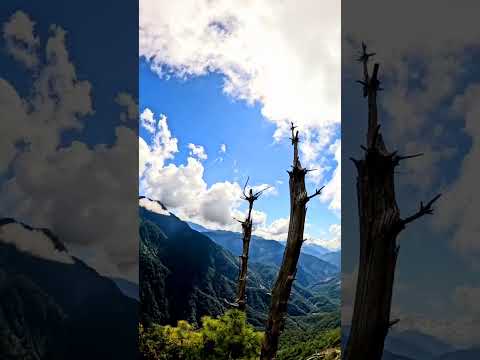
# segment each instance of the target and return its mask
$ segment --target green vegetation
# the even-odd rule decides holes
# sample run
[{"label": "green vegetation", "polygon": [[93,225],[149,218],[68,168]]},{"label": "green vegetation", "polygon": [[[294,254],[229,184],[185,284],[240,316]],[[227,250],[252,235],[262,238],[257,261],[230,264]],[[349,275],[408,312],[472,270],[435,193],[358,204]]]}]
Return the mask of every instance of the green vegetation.
[{"label": "green vegetation", "polygon": [[335,349],[339,351],[341,338],[340,325],[340,316],[339,312],[326,313],[296,318],[298,326],[294,328],[293,327],[287,328],[280,338],[280,344],[277,356],[277,360],[303,360],[315,354],[319,354],[325,352],[325,356],[318,357],[318,359],[335,359],[337,352],[331,350]]},{"label": "green vegetation", "polygon": [[[201,319],[202,327],[196,328],[186,321],[180,320],[176,327],[155,325],[146,328],[141,324],[139,330],[139,342],[140,352],[143,360],[223,360],[228,359],[249,360],[258,359],[263,333],[256,330],[246,322],[245,314],[237,310],[230,310],[216,319],[206,315]],[[319,355],[319,359],[336,358],[340,347],[340,334],[338,314],[323,314],[309,319],[311,323],[301,329],[287,329],[281,338],[278,360],[301,360],[315,354],[326,354],[325,356]]]},{"label": "green vegetation", "polygon": [[[278,265],[283,255],[283,247],[277,243],[253,238],[251,256],[257,249],[261,262],[250,262],[246,314],[232,310],[226,311],[225,299],[235,299],[238,274],[238,259],[227,250],[204,235],[193,230],[184,222],[172,215],[167,216],[150,212],[140,207],[140,232],[141,304],[140,349],[143,360],[199,360],[258,359],[263,333],[267,312],[271,299],[269,293],[278,272]],[[340,274],[326,274],[316,266],[317,261],[300,258],[301,266],[289,300],[286,328],[281,337],[277,360],[336,359],[339,351],[340,327]],[[226,237],[228,233],[222,232],[224,242],[238,243]],[[242,239],[237,239],[240,246]]]},{"label": "green vegetation", "polygon": [[146,329],[141,324],[139,331],[139,343],[142,359],[147,360],[222,360],[226,359],[251,360],[258,358],[262,333],[257,331],[251,326],[247,324],[245,314],[237,310],[230,310],[217,319],[207,316],[202,317],[202,327],[196,329],[186,321],[178,321],[178,327],[154,325]]},{"label": "green vegetation", "polygon": [[[300,360],[307,359],[310,355],[318,354],[323,352],[327,353],[326,350],[339,349],[341,340],[340,329],[335,329],[333,330],[328,330],[318,333],[311,333],[306,340],[300,341],[292,336],[290,336],[292,343],[284,340],[286,336],[282,336],[281,341],[282,343],[277,354],[277,360]],[[333,360],[336,353],[332,351],[332,358]],[[325,357],[318,357],[320,358],[326,358]]]}]

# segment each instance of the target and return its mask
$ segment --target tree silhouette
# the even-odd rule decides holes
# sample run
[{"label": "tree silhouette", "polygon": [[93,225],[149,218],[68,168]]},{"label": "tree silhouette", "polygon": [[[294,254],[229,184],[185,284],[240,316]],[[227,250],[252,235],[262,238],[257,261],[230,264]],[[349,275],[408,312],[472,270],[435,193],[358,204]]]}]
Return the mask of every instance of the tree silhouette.
[{"label": "tree silhouette", "polygon": [[272,292],[271,304],[261,351],[260,360],[270,360],[275,359],[280,335],[284,328],[286,312],[293,282],[295,279],[297,265],[303,241],[304,227],[307,208],[306,205],[310,199],[320,194],[323,187],[315,191],[315,193],[309,196],[306,191],[305,182],[305,175],[310,171],[302,167],[299,159],[298,152],[299,135],[292,122],[291,129],[291,141],[294,148],[294,153],[292,170],[288,171],[289,177],[290,199],[290,215],[287,241],[281,266],[274,286]]},{"label": "tree silhouette", "polygon": [[247,201],[249,205],[248,211],[246,219],[242,221],[237,219],[235,219],[241,223],[243,236],[243,245],[242,254],[240,257],[240,262],[241,262],[239,271],[237,297],[234,304],[230,303],[228,304],[235,307],[244,312],[246,308],[246,290],[248,267],[248,260],[250,243],[253,225],[252,216],[253,204],[261,195],[265,191],[271,187],[269,186],[255,193],[254,193],[252,188],[250,188],[247,195],[246,189],[249,179],[248,177],[244,186],[242,199]]},{"label": "tree silhouette", "polygon": [[391,319],[390,315],[393,284],[397,259],[400,247],[397,243],[397,236],[409,223],[425,215],[433,213],[432,205],[441,195],[436,196],[426,204],[421,203],[418,212],[406,218],[401,218],[395,195],[394,169],[404,160],[423,155],[419,154],[404,156],[398,155],[396,151],[389,152],[384,143],[378,122],[377,101],[377,92],[381,90],[378,74],[379,64],[374,64],[372,75],[369,76],[368,61],[376,53],[368,53],[366,45],[362,42],[362,50],[358,61],[362,63],[364,79],[358,82],[363,85],[363,96],[368,98],[368,119],[367,146],[362,146],[364,157],[360,160],[352,158],[357,170],[357,191],[360,231],[360,247],[358,275],[351,329],[344,356],[345,360],[359,360],[363,359],[378,360],[382,358],[385,338],[389,330],[400,319]]}]

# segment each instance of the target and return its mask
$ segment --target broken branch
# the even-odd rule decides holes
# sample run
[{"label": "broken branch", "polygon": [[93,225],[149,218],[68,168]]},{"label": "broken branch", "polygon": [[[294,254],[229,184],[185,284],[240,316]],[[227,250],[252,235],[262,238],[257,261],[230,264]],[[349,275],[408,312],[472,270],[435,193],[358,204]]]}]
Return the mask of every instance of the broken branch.
[{"label": "broken branch", "polygon": [[433,210],[432,206],[441,196],[441,194],[439,194],[436,196],[425,205],[421,201],[420,204],[420,209],[414,214],[400,221],[400,224],[402,228],[409,223],[412,222],[421,217],[428,214],[430,215],[433,214]]},{"label": "broken branch", "polygon": [[311,199],[319,195],[320,195],[322,190],[325,186],[322,186],[320,189],[316,189],[315,193],[309,196],[307,196],[306,200],[307,202]]}]

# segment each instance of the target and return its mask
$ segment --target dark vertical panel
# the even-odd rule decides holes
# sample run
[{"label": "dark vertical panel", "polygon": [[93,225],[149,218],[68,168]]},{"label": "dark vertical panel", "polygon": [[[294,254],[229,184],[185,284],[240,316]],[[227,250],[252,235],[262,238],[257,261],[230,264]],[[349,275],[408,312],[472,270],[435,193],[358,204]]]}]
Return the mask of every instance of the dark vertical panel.
[{"label": "dark vertical panel", "polygon": [[138,1],[106,1],[63,2],[3,1],[0,6],[0,171],[0,359],[131,359],[137,357],[138,299],[138,226],[137,221],[138,115]]},{"label": "dark vertical panel", "polygon": [[[362,65],[357,60],[362,40],[375,55],[370,61],[370,72],[377,61],[380,65],[379,76],[383,90],[378,93],[379,121],[383,138],[389,151],[398,151],[398,155],[424,154],[401,162],[395,169],[395,189],[401,220],[411,216],[438,193],[443,195],[434,205],[434,215],[426,215],[407,225],[398,238],[399,252],[396,268],[390,320],[400,320],[390,327],[385,344],[386,358],[431,359],[477,359],[479,345],[480,284],[478,275],[480,248],[475,185],[479,178],[476,164],[478,160],[480,77],[476,64],[480,58],[480,40],[476,17],[479,7],[476,2],[464,1],[453,3],[447,1],[405,2],[382,2],[373,0],[365,2],[342,1],[342,176],[342,323],[345,345],[350,329],[360,244],[356,186],[356,169],[349,157],[362,158],[365,154],[360,145],[366,146],[367,116],[367,99],[363,97],[361,84],[354,82],[363,79]],[[362,359],[363,354],[350,354],[352,359]],[[376,276],[379,280],[384,275],[379,272]]]}]

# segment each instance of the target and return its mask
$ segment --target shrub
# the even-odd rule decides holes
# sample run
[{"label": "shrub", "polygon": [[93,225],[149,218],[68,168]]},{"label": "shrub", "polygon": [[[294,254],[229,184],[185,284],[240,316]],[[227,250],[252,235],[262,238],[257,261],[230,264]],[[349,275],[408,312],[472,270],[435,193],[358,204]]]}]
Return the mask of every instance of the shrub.
[{"label": "shrub", "polygon": [[263,334],[247,324],[245,314],[237,310],[230,310],[217,319],[208,316],[202,317],[202,328],[196,329],[186,321],[179,321],[177,327],[154,325],[145,329],[143,325],[139,325],[139,344],[141,356],[145,360],[223,360],[228,359],[249,360],[258,359],[260,347]]}]

